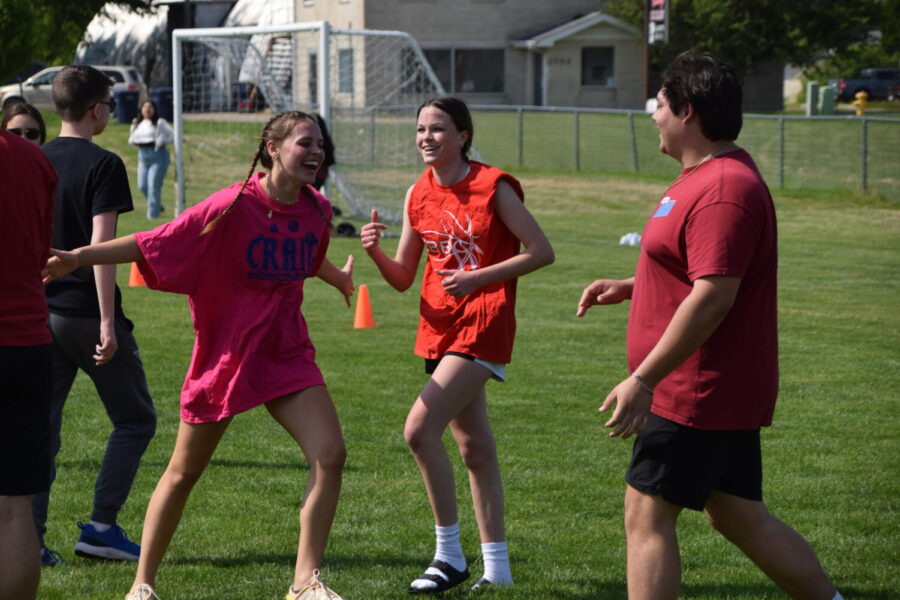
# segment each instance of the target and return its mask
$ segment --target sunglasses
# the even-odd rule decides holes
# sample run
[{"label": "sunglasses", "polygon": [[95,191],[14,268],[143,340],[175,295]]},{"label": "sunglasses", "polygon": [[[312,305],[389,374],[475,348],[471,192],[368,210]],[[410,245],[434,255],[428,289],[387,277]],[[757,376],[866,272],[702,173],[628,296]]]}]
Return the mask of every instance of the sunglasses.
[{"label": "sunglasses", "polygon": [[108,106],[110,111],[110,112],[114,111],[116,107],[116,103],[115,99],[109,99],[111,100],[103,101],[99,101],[90,107],[91,108],[99,104],[104,104]]},{"label": "sunglasses", "polygon": [[24,137],[30,140],[34,141],[40,139],[40,130],[36,128],[10,128],[6,130],[18,136]]}]

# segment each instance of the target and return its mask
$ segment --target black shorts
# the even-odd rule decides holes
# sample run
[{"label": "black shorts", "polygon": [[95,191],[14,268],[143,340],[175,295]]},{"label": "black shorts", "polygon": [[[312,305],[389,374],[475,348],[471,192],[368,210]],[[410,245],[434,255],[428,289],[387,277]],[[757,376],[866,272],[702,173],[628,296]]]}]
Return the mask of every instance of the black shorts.
[{"label": "black shorts", "polygon": [[[493,363],[479,359],[472,355],[460,352],[448,351],[443,356],[451,355],[460,357],[480,364],[486,368],[491,372],[491,378],[496,381],[501,382],[505,382],[506,378],[505,365],[497,363]],[[441,360],[443,357],[435,359],[424,358],[424,369],[426,374],[433,374]]]},{"label": "black shorts", "polygon": [[51,344],[21,347],[0,346],[0,495],[9,496],[31,495],[49,490],[51,464],[49,439],[51,392]]},{"label": "black shorts", "polygon": [[633,454],[626,476],[626,482],[632,487],[647,494],[658,495],[676,505],[699,511],[703,509],[710,493],[715,490],[753,501],[762,501],[762,467],[759,429],[747,430],[706,431],[683,426],[651,413],[646,427],[637,437],[633,447]]}]

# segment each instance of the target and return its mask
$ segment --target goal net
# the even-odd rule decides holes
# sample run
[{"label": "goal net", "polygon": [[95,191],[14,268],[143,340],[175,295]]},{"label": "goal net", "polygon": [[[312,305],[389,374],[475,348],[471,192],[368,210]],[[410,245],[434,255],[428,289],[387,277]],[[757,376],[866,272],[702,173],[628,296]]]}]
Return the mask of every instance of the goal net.
[{"label": "goal net", "polygon": [[335,145],[336,165],[330,169],[328,196],[348,214],[366,217],[374,206],[386,221],[400,221],[405,190],[424,169],[414,145],[415,109],[425,100],[443,93],[443,89],[414,38],[403,32],[337,29],[324,22],[277,26],[176,30],[173,35],[175,149],[177,169],[178,211],[246,176],[264,124],[275,113],[292,110],[320,113],[325,119]]}]

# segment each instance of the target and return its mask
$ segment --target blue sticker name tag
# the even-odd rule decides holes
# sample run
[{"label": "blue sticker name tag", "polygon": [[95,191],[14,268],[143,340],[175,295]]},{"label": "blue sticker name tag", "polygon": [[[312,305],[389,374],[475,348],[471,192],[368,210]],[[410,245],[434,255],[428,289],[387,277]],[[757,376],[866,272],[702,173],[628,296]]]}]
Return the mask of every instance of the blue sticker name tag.
[{"label": "blue sticker name tag", "polygon": [[670,197],[666,196],[661,201],[657,211],[653,214],[653,218],[663,217],[667,216],[675,205],[675,200],[672,200]]}]

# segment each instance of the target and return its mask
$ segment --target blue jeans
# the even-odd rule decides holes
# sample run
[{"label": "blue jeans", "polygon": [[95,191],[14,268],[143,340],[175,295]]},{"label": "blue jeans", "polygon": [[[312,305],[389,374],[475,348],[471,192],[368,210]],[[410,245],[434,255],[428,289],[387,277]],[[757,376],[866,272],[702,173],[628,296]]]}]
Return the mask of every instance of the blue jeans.
[{"label": "blue jeans", "polygon": [[162,184],[169,165],[170,159],[168,151],[165,147],[157,150],[152,147],[139,147],[138,162],[138,186],[148,201],[147,218],[158,218],[163,208],[161,200]]}]

